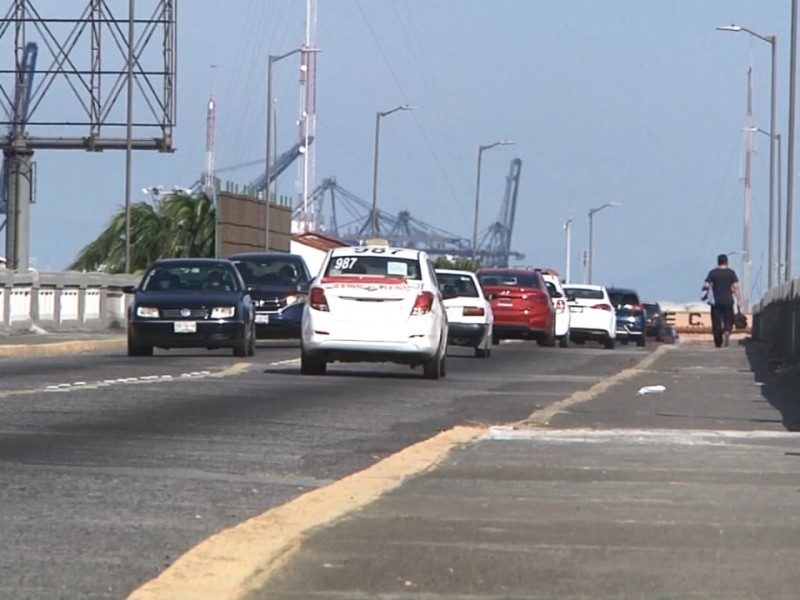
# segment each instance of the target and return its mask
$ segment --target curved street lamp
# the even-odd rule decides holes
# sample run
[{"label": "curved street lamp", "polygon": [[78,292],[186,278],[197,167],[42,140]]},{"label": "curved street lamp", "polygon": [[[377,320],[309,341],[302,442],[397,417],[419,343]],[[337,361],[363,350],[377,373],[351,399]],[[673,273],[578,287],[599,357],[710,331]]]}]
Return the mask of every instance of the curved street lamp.
[{"label": "curved street lamp", "polygon": [[589,219],[589,244],[588,267],[588,283],[592,284],[593,260],[593,218],[594,214],[606,208],[613,207],[618,207],[622,205],[615,202],[609,202],[595,208],[590,209],[588,213]]},{"label": "curved street lamp", "polygon": [[481,169],[482,153],[486,150],[499,146],[515,145],[514,141],[502,140],[486,145],[480,145],[478,153],[477,168],[476,195],[475,199],[473,232],[472,255],[473,266],[476,262],[477,258],[478,232],[479,211],[480,197]]}]

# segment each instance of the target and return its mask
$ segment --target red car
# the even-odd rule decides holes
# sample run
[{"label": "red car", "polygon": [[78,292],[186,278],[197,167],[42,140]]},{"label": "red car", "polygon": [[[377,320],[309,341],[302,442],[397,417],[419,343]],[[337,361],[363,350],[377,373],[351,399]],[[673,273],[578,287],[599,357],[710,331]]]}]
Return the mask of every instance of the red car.
[{"label": "red car", "polygon": [[477,275],[486,296],[490,300],[494,316],[493,335],[493,343],[498,344],[501,339],[536,339],[541,346],[553,346],[556,340],[555,333],[555,312],[548,290],[539,270],[519,268],[487,268],[478,270]]}]

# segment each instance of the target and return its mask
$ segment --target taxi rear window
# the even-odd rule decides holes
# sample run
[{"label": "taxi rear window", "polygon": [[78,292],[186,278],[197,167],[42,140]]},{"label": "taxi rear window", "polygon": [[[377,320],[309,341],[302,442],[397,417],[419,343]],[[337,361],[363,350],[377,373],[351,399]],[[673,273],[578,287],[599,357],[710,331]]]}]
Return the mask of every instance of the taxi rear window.
[{"label": "taxi rear window", "polygon": [[575,288],[565,287],[564,289],[566,293],[570,296],[574,298],[591,299],[603,299],[604,297],[602,290],[595,289]]},{"label": "taxi rear window", "polygon": [[378,256],[353,255],[349,256],[336,256],[331,258],[326,268],[325,276],[342,276],[359,275],[404,278],[410,280],[421,280],[421,271],[419,261],[415,259],[406,259],[389,256]]},{"label": "taxi rear window", "polygon": [[466,297],[475,298],[479,297],[479,293],[472,276],[466,275],[437,272],[436,276],[440,287],[444,291],[449,291],[455,294],[459,297]]}]

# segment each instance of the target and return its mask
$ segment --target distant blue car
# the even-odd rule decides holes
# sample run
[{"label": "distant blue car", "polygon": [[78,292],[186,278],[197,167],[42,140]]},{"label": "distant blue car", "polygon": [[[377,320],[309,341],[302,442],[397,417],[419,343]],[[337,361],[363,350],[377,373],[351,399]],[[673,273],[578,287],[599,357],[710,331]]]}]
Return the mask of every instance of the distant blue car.
[{"label": "distant blue car", "polygon": [[616,339],[624,344],[634,340],[638,347],[644,347],[646,343],[646,313],[638,294],[634,289],[624,288],[607,288],[608,293],[616,312]]},{"label": "distant blue car", "polygon": [[256,338],[261,339],[299,339],[303,310],[306,300],[311,277],[304,259],[299,255],[280,252],[253,252],[234,254],[229,258],[236,266],[249,290],[255,309],[255,320]]}]

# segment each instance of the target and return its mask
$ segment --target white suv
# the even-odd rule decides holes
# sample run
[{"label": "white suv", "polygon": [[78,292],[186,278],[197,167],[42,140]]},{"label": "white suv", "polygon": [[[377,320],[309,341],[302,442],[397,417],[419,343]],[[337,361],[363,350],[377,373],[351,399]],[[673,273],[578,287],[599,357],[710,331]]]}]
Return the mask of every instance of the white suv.
[{"label": "white suv", "polygon": [[302,319],[301,348],[301,373],[306,374],[325,374],[328,362],[391,362],[423,367],[425,378],[436,379],[446,374],[445,361],[448,333],[447,315],[433,269],[426,253],[416,250],[379,245],[334,248],[329,250],[318,275],[311,283]]}]

